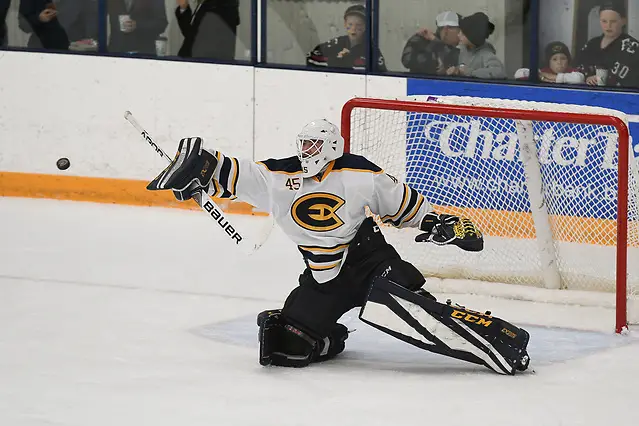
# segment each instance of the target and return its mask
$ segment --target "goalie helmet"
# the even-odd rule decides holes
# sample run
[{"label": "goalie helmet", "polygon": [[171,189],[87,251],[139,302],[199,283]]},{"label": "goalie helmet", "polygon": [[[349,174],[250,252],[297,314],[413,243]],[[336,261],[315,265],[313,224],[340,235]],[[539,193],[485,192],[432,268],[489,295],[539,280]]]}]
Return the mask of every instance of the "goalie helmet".
[{"label": "goalie helmet", "polygon": [[320,119],[311,122],[304,126],[302,130],[297,136],[297,144],[298,156],[302,166],[302,177],[311,177],[316,175],[322,171],[330,161],[334,160],[342,156],[344,151],[344,140],[339,131],[338,127],[332,123],[324,119]]}]

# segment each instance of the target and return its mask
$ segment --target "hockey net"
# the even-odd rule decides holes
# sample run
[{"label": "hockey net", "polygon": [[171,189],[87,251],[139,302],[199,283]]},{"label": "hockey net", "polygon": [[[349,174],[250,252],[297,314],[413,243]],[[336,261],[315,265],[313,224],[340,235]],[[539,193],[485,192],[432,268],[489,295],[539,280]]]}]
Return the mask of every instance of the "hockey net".
[{"label": "hockey net", "polygon": [[[485,235],[485,249],[479,253],[464,252],[455,247],[441,247],[425,244],[416,249],[413,240],[416,233],[384,229],[385,233],[404,258],[417,266],[425,276],[488,283],[506,283],[553,289],[554,298],[561,300],[566,293],[581,294],[585,305],[592,299],[587,292],[608,292],[616,309],[616,328],[619,333],[628,322],[639,322],[635,307],[639,286],[639,237],[638,175],[629,139],[627,120],[623,113],[603,108],[497,99],[439,96],[397,100],[371,99],[353,99],[343,107],[342,128],[348,152],[365,156],[424,195],[438,211],[471,217]],[[570,298],[568,303],[581,303]]]}]

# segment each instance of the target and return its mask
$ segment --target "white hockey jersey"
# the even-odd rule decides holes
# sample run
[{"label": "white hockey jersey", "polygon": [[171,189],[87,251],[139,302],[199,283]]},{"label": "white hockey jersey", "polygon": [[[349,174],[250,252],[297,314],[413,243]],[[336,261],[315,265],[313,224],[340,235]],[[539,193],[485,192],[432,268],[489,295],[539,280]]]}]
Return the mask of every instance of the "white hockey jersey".
[{"label": "white hockey jersey", "polygon": [[432,210],[430,203],[418,192],[402,183],[362,156],[347,154],[329,163],[322,175],[311,178],[303,178],[301,164],[297,156],[281,159],[273,159],[257,162],[226,156],[219,152],[211,151],[219,160],[208,192],[212,197],[227,198],[237,198],[273,215],[276,222],[292,241],[296,243],[315,279],[320,283],[327,282],[337,276],[347,255],[349,245],[366,216],[366,206],[383,221],[396,227],[418,227],[424,215]]}]

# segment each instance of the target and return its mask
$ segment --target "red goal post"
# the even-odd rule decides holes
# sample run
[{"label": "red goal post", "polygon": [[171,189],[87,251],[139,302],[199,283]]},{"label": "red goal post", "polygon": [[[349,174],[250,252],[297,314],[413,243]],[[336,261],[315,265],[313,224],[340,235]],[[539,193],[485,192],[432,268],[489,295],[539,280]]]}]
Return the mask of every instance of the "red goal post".
[{"label": "red goal post", "polygon": [[[636,196],[637,178],[630,171],[630,137],[626,118],[621,112],[601,108],[507,100],[444,96],[440,97],[417,97],[407,100],[355,98],[348,101],[342,108],[341,123],[346,152],[364,155],[392,174],[398,174],[406,182],[425,195],[438,209],[467,215],[475,220],[488,236],[495,237],[497,261],[517,275],[521,260],[537,257],[542,265],[553,263],[556,272],[534,264],[519,277],[507,277],[509,271],[478,271],[469,269],[459,277],[490,282],[496,281],[550,288],[608,291],[615,291],[616,331],[621,332],[628,322],[627,298],[636,291],[628,288],[629,218],[633,225],[630,236],[632,247],[639,246]],[[587,255],[599,260],[599,247],[614,247],[614,259],[598,267],[614,269],[612,276],[589,275],[588,266],[579,264],[580,253],[592,251]],[[421,269],[433,268],[426,275],[450,277],[449,266],[427,255],[422,259],[409,259]],[[532,147],[533,161],[526,160],[526,147]],[[464,265],[473,262],[460,255],[458,260]],[[612,282],[612,288],[602,288],[608,280]],[[518,257],[507,257],[516,252]],[[612,256],[606,252],[605,260]]]}]

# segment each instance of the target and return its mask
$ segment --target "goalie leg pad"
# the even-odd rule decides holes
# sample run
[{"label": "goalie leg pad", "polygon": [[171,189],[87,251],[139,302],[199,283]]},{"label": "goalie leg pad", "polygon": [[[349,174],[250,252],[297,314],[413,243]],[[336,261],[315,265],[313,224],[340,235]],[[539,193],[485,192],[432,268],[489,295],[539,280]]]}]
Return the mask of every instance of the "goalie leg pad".
[{"label": "goalie leg pad", "polygon": [[287,367],[304,367],[314,362],[320,362],[333,358],[344,350],[348,332],[346,327],[341,324],[335,324],[329,335],[323,338],[315,338],[298,327],[287,322],[281,315],[281,310],[269,310],[259,314],[257,320],[259,331],[258,337],[260,346],[259,353],[259,361],[261,365],[273,365]]},{"label": "goalie leg pad", "polygon": [[476,312],[457,306],[442,304],[409,291],[383,277],[379,277],[374,282],[367,301],[360,311],[360,320],[388,334],[422,349],[485,366],[500,374],[512,375],[527,368],[529,360],[526,349],[530,335],[526,331],[498,318]]}]

